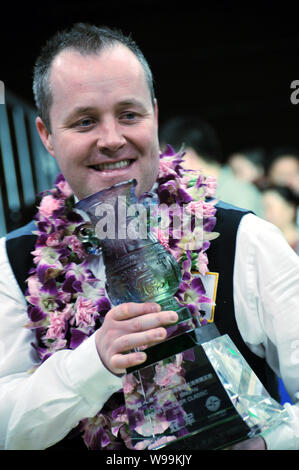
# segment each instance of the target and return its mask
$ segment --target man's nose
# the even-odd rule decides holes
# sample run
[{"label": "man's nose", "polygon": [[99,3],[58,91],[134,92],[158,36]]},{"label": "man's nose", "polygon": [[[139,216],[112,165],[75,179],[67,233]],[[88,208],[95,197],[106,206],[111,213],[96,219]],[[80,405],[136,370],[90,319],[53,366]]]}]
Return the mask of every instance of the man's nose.
[{"label": "man's nose", "polygon": [[97,143],[97,148],[103,153],[108,153],[115,152],[121,148],[125,144],[126,140],[123,135],[122,130],[120,125],[112,120],[103,123],[102,124],[99,129],[99,133]]}]

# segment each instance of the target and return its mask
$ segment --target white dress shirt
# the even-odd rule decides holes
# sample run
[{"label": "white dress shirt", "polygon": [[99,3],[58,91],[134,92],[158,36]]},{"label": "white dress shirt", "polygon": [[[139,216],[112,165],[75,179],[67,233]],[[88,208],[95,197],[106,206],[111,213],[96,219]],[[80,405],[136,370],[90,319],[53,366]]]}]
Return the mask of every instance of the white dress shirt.
[{"label": "white dress shirt", "polygon": [[[81,419],[94,416],[113,393],[122,387],[121,379],[109,372],[102,364],[96,350],[94,334],[76,349],[56,352],[33,373],[29,371],[39,362],[31,343],[35,341],[35,332],[23,327],[28,320],[25,300],[11,270],[5,248],[5,239],[1,238],[0,246],[0,449],[44,449],[61,440]],[[286,242],[278,229],[267,222],[251,214],[247,214],[242,219],[238,230],[234,274],[234,301],[237,324],[243,339],[254,353],[265,358],[276,374],[282,378],[293,403],[299,400],[299,258]],[[287,406],[291,420],[264,435],[268,449],[299,449],[299,404]],[[104,268],[102,262],[93,257],[89,265],[95,275],[103,279]]]}]

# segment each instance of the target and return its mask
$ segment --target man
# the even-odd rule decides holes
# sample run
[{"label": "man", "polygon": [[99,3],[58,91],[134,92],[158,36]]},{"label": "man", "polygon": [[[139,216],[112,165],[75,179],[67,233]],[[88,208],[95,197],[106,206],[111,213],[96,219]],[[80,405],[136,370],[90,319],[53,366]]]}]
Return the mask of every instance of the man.
[{"label": "man", "polygon": [[[36,64],[34,88],[39,115],[36,122],[38,132],[46,148],[57,161],[64,176],[77,198],[81,199],[113,184],[136,177],[138,195],[152,188],[157,177],[159,158],[157,102],[154,97],[150,72],[144,57],[132,42],[115,32],[77,24],[70,32],[59,34],[47,44]],[[166,338],[165,326],[177,322],[177,313],[161,311],[157,304],[124,304],[110,309],[105,316],[102,326],[74,349],[59,349],[40,365],[33,343],[40,353],[33,330],[23,328],[28,321],[27,305],[24,296],[24,259],[32,267],[32,258],[30,254],[31,238],[27,227],[1,241],[0,269],[1,335],[2,354],[0,391],[1,395],[1,447],[7,449],[46,449],[58,443],[82,420],[95,416],[122,384],[120,377],[128,367],[143,363],[147,357],[144,351],[123,354],[139,346],[154,344]],[[229,209],[226,214],[237,215],[226,231],[226,221],[221,217],[226,211],[219,208],[218,225],[223,228],[221,245],[212,242],[210,259],[212,267],[217,269],[218,255],[229,254],[230,258],[221,262],[225,269],[220,274],[219,311],[217,324],[223,332],[227,329],[258,363],[264,357],[274,370],[282,373],[294,398],[299,387],[295,364],[289,359],[298,338],[298,298],[299,262],[276,230],[253,215]],[[245,442],[246,448],[297,448],[296,421],[293,427],[287,424],[263,437]],[[29,301],[37,306],[29,311],[31,320],[40,318],[39,302],[49,301],[50,284],[46,287],[45,271],[41,269],[38,282],[33,276],[28,277]],[[62,229],[56,225],[55,214],[59,214],[60,202],[50,197],[41,203],[39,210],[48,216],[54,227],[48,249],[55,245]],[[91,256],[88,260],[90,270],[102,279],[102,263]],[[77,284],[68,285],[72,273],[67,273],[65,289],[58,302],[65,301],[72,289],[80,290]],[[47,334],[51,340],[53,331],[60,331],[65,326],[56,322]],[[40,245],[36,243],[34,253],[34,262],[41,256]],[[83,324],[89,311],[86,304],[80,311]],[[230,317],[224,318],[225,305],[230,305]],[[47,271],[50,282],[57,265]],[[61,195],[69,191],[60,183]],[[40,242],[44,225],[39,222]],[[99,438],[105,444],[106,435],[99,433]],[[45,284],[40,288],[41,278]],[[235,304],[235,319],[232,298]],[[32,374],[27,371],[37,368]],[[54,266],[53,258],[49,263]]]},{"label": "man", "polygon": [[270,156],[270,163],[268,167],[267,175],[269,180],[270,184],[274,184],[278,185],[287,186],[293,191],[297,194],[299,194],[299,157],[298,150],[295,148],[281,147],[283,148],[277,148],[273,150]]}]

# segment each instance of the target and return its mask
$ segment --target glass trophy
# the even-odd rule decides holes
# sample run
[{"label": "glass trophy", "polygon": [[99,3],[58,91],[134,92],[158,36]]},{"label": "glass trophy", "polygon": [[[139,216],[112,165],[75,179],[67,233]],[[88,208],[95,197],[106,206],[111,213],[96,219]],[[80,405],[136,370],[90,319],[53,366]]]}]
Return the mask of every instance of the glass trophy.
[{"label": "glass trophy", "polygon": [[270,396],[228,336],[220,334],[214,324],[201,325],[186,306],[180,305],[174,297],[181,280],[180,268],[174,257],[159,242],[147,227],[148,208],[144,198],[137,200],[135,193],[136,180],[131,180],[113,186],[81,200],[75,207],[89,214],[91,226],[85,225],[77,235],[82,239],[95,236],[99,242],[106,269],[106,291],[113,305],[129,302],[156,302],[165,310],[176,310],[179,318],[177,324],[168,327],[166,341],[145,349],[147,360],[142,365],[128,369],[123,378],[123,387],[132,444],[135,449],[155,450],[160,449],[222,449],[240,441],[257,435],[287,419],[287,411]]}]

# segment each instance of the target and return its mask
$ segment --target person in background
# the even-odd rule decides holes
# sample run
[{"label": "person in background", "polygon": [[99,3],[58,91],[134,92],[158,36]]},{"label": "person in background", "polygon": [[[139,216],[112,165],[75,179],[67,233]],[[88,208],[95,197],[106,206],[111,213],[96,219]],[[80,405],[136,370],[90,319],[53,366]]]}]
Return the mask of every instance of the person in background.
[{"label": "person in background", "polygon": [[246,181],[242,181],[234,175],[232,170],[229,165],[224,165],[222,147],[218,136],[215,130],[209,123],[198,117],[188,116],[182,116],[171,119],[162,126],[160,136],[161,145],[170,143],[178,152],[183,144],[186,152],[184,159],[185,161],[184,165],[185,169],[201,170],[206,174],[214,176],[217,181],[217,188],[216,197],[226,202],[239,207],[253,211],[257,215],[263,217],[263,206],[262,197],[258,189],[252,184]]},{"label": "person in background", "polygon": [[278,185],[283,186],[287,186],[299,196],[299,153],[296,148],[288,147],[283,148],[278,148],[272,151],[270,158],[271,163],[268,168],[267,175],[268,180],[270,184]]},{"label": "person in background", "polygon": [[288,186],[270,185],[262,190],[265,212],[265,219],[278,227],[281,231],[289,244],[299,256],[299,230],[296,221],[298,206],[299,206],[298,197]]},{"label": "person in background", "polygon": [[235,176],[240,179],[256,185],[258,188],[264,184],[265,178],[265,152],[263,148],[256,147],[254,148],[245,148],[234,152],[228,157],[228,162]]}]

